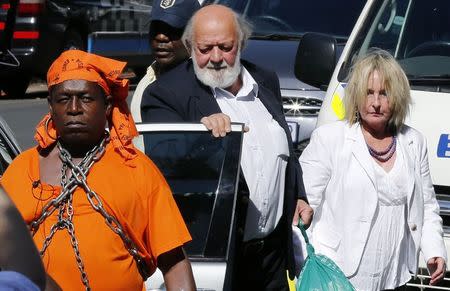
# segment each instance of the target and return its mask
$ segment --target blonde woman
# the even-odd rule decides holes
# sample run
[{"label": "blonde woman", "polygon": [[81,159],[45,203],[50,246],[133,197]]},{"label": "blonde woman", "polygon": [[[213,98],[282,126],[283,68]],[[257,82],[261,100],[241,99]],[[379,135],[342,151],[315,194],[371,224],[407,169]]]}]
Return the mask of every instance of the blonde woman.
[{"label": "blonde woman", "polygon": [[411,103],[410,90],[406,76],[400,66],[387,51],[374,50],[357,61],[349,77],[345,102],[346,120],[322,126],[314,131],[310,143],[300,158],[308,200],[315,213],[311,228],[311,238],[317,252],[327,255],[335,261],[358,290],[401,290],[417,270],[420,250],[429,268],[433,285],[443,278],[445,272],[446,252],[443,240],[442,222],[430,175],[425,137],[416,130],[404,124]]}]

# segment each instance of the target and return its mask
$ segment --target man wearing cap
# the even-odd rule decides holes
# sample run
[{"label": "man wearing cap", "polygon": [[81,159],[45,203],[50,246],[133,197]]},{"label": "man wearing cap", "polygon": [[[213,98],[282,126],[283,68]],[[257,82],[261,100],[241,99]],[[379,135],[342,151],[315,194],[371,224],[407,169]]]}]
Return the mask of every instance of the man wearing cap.
[{"label": "man wearing cap", "polygon": [[142,122],[140,108],[143,92],[148,85],[155,81],[157,77],[190,57],[181,40],[182,33],[188,21],[195,11],[200,8],[199,0],[156,0],[152,8],[149,35],[150,44],[156,60],[148,68],[146,74],[140,81],[133,95],[131,102],[131,112],[135,122]]},{"label": "man wearing cap", "polygon": [[33,234],[34,242],[40,251],[46,272],[65,290],[145,290],[144,280],[158,268],[162,271],[167,289],[182,290],[196,290],[190,265],[182,248],[191,238],[177,207],[166,181],[151,160],[133,146],[132,141],[137,132],[126,102],[128,91],[128,80],[118,78],[126,64],[77,50],[70,50],[64,52],[51,66],[47,74],[49,112],[37,126],[35,138],[39,145],[22,153],[11,163],[0,182],[18,208]]}]

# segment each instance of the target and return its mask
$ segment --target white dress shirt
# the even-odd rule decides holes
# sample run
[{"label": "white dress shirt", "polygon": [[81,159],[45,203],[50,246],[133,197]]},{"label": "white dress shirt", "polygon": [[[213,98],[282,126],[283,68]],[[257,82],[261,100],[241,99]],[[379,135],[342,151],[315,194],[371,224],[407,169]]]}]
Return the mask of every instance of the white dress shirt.
[{"label": "white dress shirt", "polygon": [[156,62],[153,62],[147,69],[146,73],[143,77],[139,82],[136,88],[132,97],[130,107],[130,111],[135,122],[137,123],[142,122],[141,113],[141,104],[143,93],[148,86],[156,80],[155,66]]},{"label": "white dress shirt", "polygon": [[[130,107],[130,111],[134,121],[138,123],[142,122],[141,111],[141,103],[143,94],[146,88],[152,83],[156,80],[155,66],[156,62],[153,62],[147,69],[146,73],[140,81],[137,86],[132,97]],[[145,152],[145,147],[143,137],[141,134],[133,139],[133,144],[141,151]]]},{"label": "white dress shirt", "polygon": [[258,84],[242,65],[241,77],[242,75],[243,86],[235,96],[229,92],[220,88],[211,88],[222,112],[230,117],[232,122],[241,122],[249,127],[249,131],[244,134],[241,162],[241,166],[249,191],[250,199],[248,207],[244,236],[244,242],[252,239],[265,237],[273,231],[279,221],[283,211],[283,207],[285,183],[285,175],[289,150],[285,131],[271,115],[258,97]]}]

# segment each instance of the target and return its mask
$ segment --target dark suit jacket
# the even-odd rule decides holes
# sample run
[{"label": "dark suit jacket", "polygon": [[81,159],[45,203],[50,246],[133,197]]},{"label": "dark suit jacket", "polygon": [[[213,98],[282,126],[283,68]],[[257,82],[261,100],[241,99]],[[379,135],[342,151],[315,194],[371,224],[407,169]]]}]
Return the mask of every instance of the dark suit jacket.
[{"label": "dark suit jacket", "polygon": [[[202,117],[222,112],[209,87],[202,84],[195,76],[192,61],[188,60],[163,75],[153,83],[148,86],[144,92],[141,105],[142,117],[143,122],[199,122]],[[259,88],[258,97],[273,117],[285,131],[289,146],[290,156],[287,165],[285,187],[284,207],[283,212],[285,233],[287,233],[286,244],[288,270],[292,278],[294,273],[294,260],[292,246],[292,234],[291,223],[296,204],[296,200],[301,198],[306,201],[306,197],[302,177],[302,171],[297,158],[294,154],[290,131],[285,119],[283,111],[279,81],[275,73],[267,71],[251,63],[242,60],[242,63],[258,84]]]}]

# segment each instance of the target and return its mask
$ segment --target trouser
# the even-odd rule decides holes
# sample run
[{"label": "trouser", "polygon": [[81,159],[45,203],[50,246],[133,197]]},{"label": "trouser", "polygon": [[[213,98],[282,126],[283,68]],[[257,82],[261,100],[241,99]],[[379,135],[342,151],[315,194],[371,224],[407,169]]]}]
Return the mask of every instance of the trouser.
[{"label": "trouser", "polygon": [[256,239],[245,242],[237,253],[237,271],[235,277],[236,282],[233,289],[238,291],[245,290],[283,290],[289,291],[286,270],[286,245],[284,242],[286,236],[282,230],[283,221],[280,221],[273,232],[263,239]]}]

